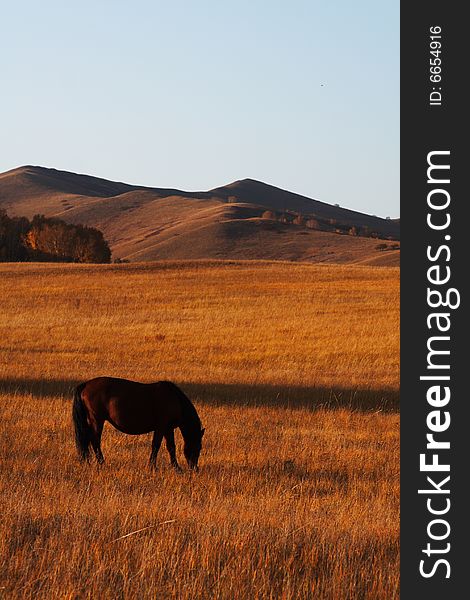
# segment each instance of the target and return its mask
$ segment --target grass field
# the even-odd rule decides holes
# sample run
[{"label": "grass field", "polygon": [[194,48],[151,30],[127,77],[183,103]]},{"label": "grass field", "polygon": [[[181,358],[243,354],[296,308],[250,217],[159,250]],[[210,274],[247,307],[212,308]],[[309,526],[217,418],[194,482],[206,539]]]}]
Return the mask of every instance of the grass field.
[{"label": "grass field", "polygon": [[[398,559],[399,495],[398,436],[399,288],[398,269],[285,263],[172,262],[155,264],[103,266],[49,265],[0,265],[1,296],[0,337],[1,519],[0,598],[203,598],[244,599],[259,598],[398,599]],[[151,436],[127,437],[106,426],[103,443],[105,467],[82,467],[75,458],[70,417],[70,388],[79,381],[105,374],[145,381],[172,379],[192,398],[207,430],[197,476],[173,474],[163,447],[156,476],[146,470]]]}]

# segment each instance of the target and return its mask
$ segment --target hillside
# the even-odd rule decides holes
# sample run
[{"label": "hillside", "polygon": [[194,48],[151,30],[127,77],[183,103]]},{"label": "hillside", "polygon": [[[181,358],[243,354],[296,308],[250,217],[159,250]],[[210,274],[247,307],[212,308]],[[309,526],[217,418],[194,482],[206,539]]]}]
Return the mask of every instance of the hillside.
[{"label": "hillside", "polygon": [[[114,257],[134,261],[143,261],[172,258],[278,259],[299,261],[398,265],[399,250],[391,250],[391,241],[386,252],[377,250],[377,239],[345,234],[352,228],[362,231],[375,232],[380,238],[398,240],[400,222],[368,215],[318,201],[248,178],[206,192],[188,192],[172,189],[144,187],[40,167],[25,166],[0,174],[0,209],[5,209],[10,216],[32,216],[39,213],[49,217],[54,216],[71,223],[88,225],[102,230],[111,247]],[[320,222],[317,229],[306,225],[313,220]],[[292,222],[297,215],[302,215],[298,224]]]}]

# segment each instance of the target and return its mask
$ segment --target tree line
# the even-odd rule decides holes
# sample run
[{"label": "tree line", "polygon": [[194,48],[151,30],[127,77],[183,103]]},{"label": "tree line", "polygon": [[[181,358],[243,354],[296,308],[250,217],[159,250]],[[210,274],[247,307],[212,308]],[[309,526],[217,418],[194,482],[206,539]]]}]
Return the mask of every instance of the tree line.
[{"label": "tree line", "polygon": [[261,218],[276,221],[287,224],[301,225],[309,229],[332,232],[354,236],[374,238],[378,238],[397,239],[393,236],[386,235],[379,231],[375,231],[371,229],[366,225],[360,226],[351,226],[350,224],[344,223],[334,218],[329,218],[321,217],[315,214],[306,215],[291,211],[278,212],[270,210],[267,210],[262,213]]},{"label": "tree line", "polygon": [[109,263],[111,259],[111,251],[101,231],[91,227],[69,224],[57,218],[47,218],[43,215],[35,215],[31,221],[25,217],[9,217],[4,210],[0,210],[0,262],[41,261],[92,263]]}]

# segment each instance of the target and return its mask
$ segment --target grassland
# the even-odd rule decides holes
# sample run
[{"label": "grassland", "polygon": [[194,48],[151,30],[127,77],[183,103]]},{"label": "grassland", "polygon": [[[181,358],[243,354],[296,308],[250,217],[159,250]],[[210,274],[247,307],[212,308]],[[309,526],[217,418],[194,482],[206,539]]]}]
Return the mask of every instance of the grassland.
[{"label": "grassland", "polygon": [[[0,329],[1,519],[0,596],[7,598],[211,598],[230,599],[359,598],[388,599],[398,597],[398,269],[362,267],[322,266],[286,263],[170,262],[153,264],[104,266],[0,265],[1,297]],[[103,374],[148,381],[167,378],[177,382],[192,397],[207,430],[199,475],[175,475],[162,448],[157,476],[147,471],[150,437],[127,437],[106,427],[103,442],[106,466],[82,468],[75,459],[70,420],[70,387],[79,381]]]}]

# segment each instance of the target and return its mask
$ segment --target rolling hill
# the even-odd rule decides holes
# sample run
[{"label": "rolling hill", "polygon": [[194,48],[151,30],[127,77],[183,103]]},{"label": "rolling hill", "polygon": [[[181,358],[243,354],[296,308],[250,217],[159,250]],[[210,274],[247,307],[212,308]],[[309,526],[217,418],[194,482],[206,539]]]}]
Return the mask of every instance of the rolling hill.
[{"label": "rolling hill", "polygon": [[387,251],[377,249],[378,242],[375,238],[347,234],[361,232],[388,240],[399,240],[399,221],[371,216],[309,198],[251,179],[237,181],[225,186],[202,192],[187,192],[179,190],[138,186],[43,167],[25,166],[0,174],[0,209],[5,209],[10,216],[31,216],[39,214],[99,228],[108,240],[114,257],[132,261],[197,258],[226,259],[277,259],[298,261],[398,265],[399,250],[392,250],[392,241],[386,241]]}]

